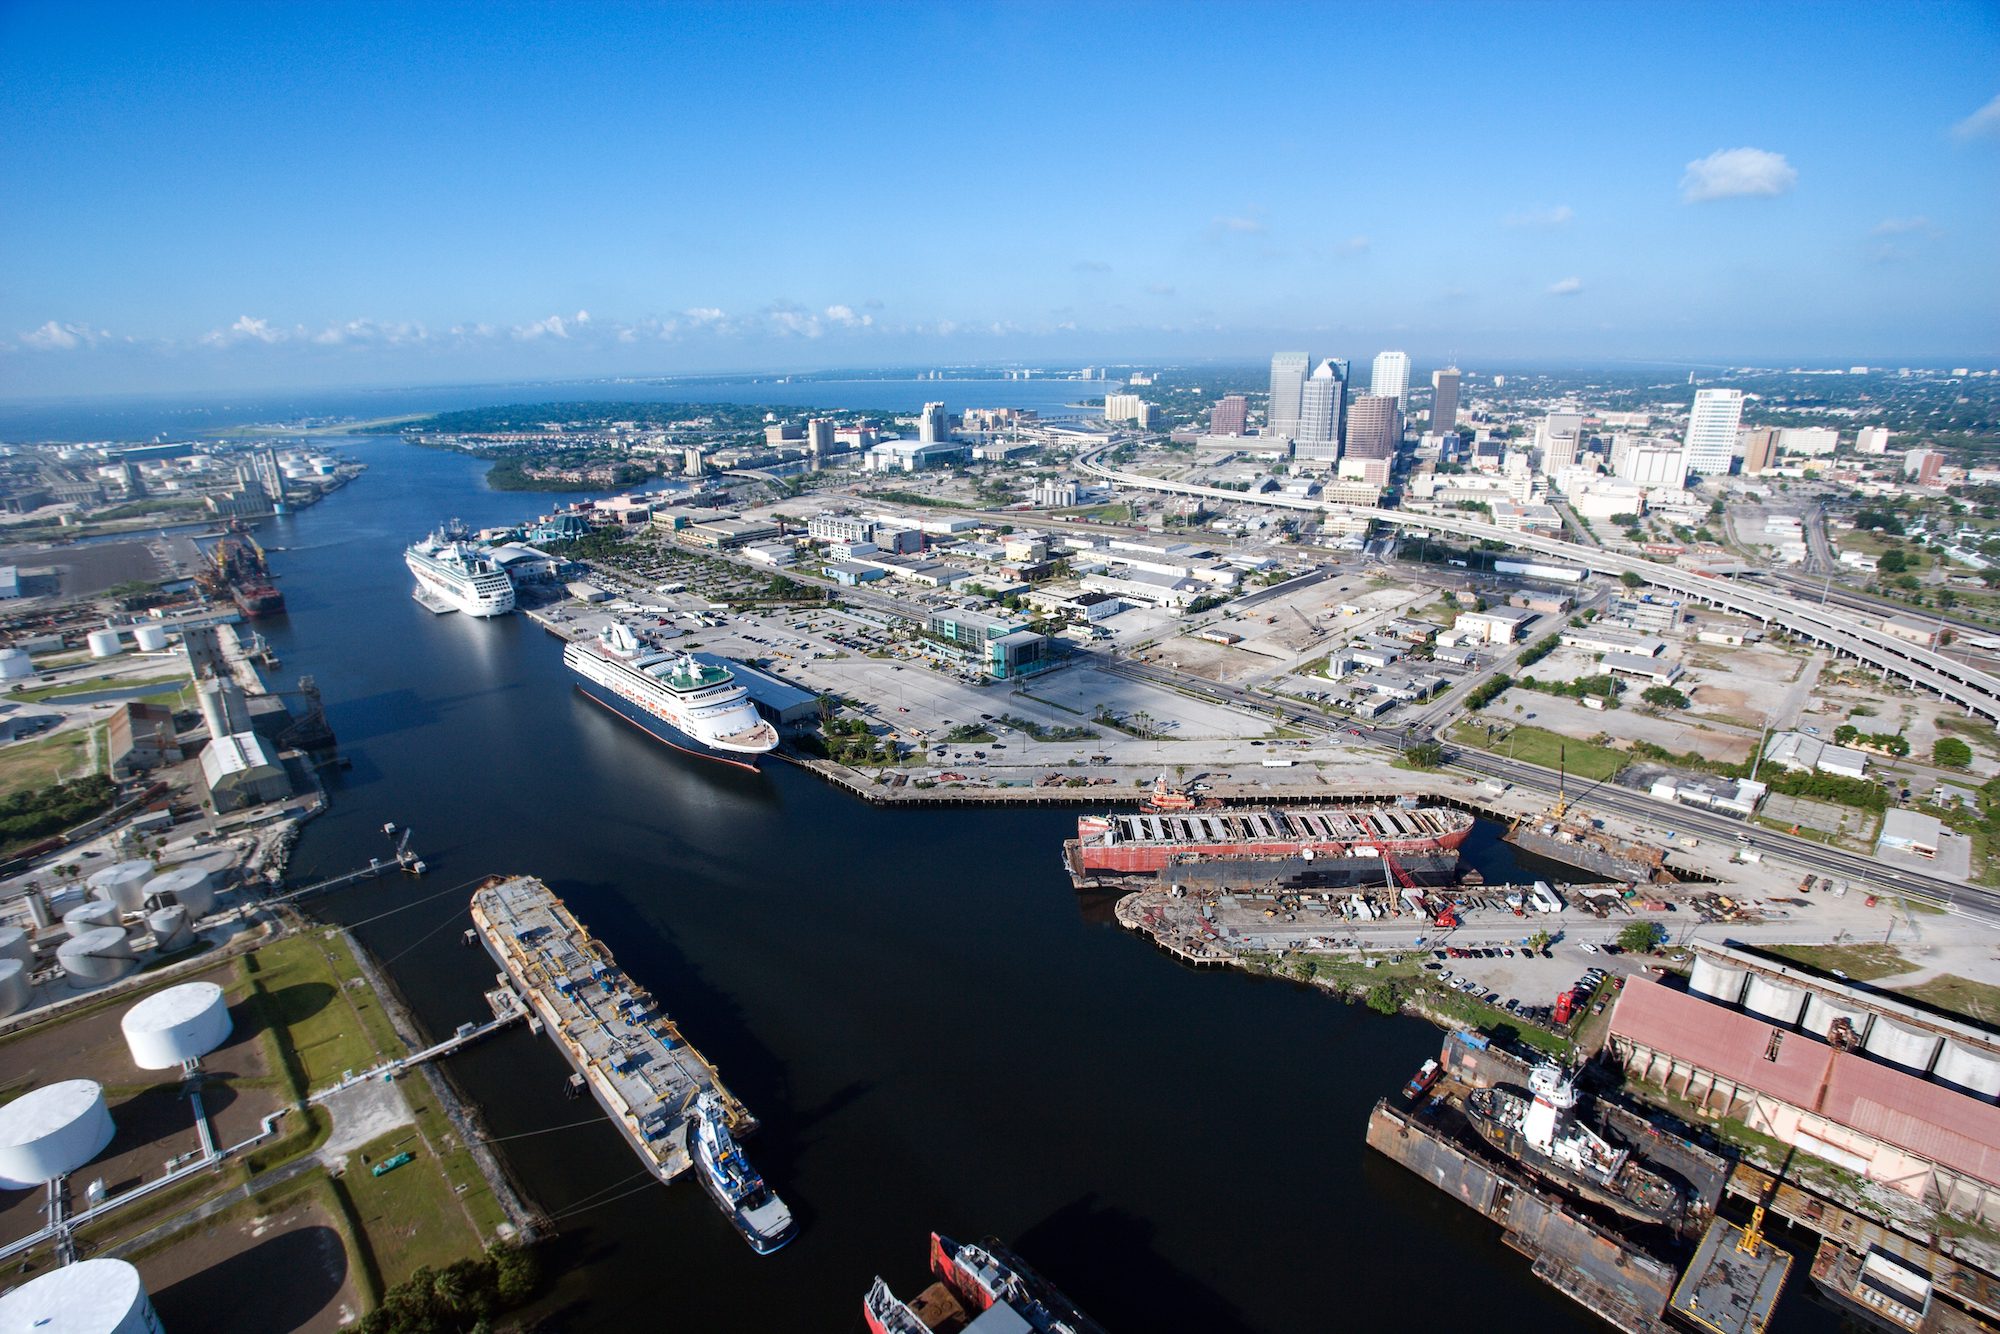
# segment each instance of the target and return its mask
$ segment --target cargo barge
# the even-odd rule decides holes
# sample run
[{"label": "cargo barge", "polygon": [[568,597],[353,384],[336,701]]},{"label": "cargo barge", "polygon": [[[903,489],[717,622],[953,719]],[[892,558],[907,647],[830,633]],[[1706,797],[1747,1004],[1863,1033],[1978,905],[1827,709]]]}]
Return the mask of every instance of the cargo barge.
[{"label": "cargo barge", "polygon": [[[628,976],[550,889],[533,876],[489,879],[472,897],[471,912],[477,934],[576,1071],[575,1083],[587,1088],[656,1179],[667,1183],[694,1167],[705,1146],[713,1147],[707,1158],[727,1162],[742,1189],[718,1194],[716,1182],[703,1181],[743,1236],[759,1253],[775,1249],[791,1236],[790,1214],[742,1159],[733,1138],[754,1131],[758,1122],[724,1086],[714,1066],[687,1040],[647,990]],[[714,1121],[708,1138],[697,1144],[704,1116]]]},{"label": "cargo barge", "polygon": [[1379,883],[1388,875],[1403,883],[1447,883],[1457,864],[1458,850],[1474,829],[1474,816],[1451,807],[1388,805],[1152,811],[1079,817],[1077,837],[1064,843],[1064,865],[1079,882],[1098,876],[1159,875],[1172,866],[1290,860],[1333,878],[1355,874]]}]

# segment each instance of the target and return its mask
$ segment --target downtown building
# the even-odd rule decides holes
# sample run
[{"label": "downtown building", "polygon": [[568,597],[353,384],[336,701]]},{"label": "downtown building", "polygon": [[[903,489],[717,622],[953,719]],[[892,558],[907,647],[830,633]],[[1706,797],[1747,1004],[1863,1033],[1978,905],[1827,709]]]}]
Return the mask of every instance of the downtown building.
[{"label": "downtown building", "polygon": [[1209,429],[1209,434],[1215,436],[1242,436],[1246,433],[1248,411],[1247,398],[1240,394],[1231,394],[1223,397],[1211,410]]},{"label": "downtown building", "polygon": [[1347,406],[1345,453],[1347,457],[1366,459],[1393,459],[1396,455],[1401,433],[1401,418],[1395,397],[1376,394],[1357,395]]},{"label": "downtown building", "polygon": [[1683,443],[1688,471],[1705,476],[1727,474],[1731,466],[1742,416],[1744,397],[1742,391],[1734,389],[1702,389],[1697,391]]},{"label": "downtown building", "polygon": [[1432,376],[1433,395],[1429,423],[1429,434],[1441,436],[1456,430],[1461,372],[1455,366],[1434,372]]},{"label": "downtown building", "polygon": [[1270,387],[1265,429],[1266,434],[1295,438],[1299,428],[1304,387],[1310,370],[1310,356],[1304,352],[1282,352],[1271,358]]},{"label": "downtown building", "polygon": [[1406,352],[1393,350],[1380,352],[1373,361],[1370,387],[1373,395],[1395,399],[1398,413],[1407,413],[1411,361]]},{"label": "downtown building", "polygon": [[1300,417],[1294,445],[1294,456],[1303,465],[1331,468],[1340,457],[1340,430],[1343,414],[1345,386],[1330,360],[1324,360],[1306,383],[1302,392]]}]

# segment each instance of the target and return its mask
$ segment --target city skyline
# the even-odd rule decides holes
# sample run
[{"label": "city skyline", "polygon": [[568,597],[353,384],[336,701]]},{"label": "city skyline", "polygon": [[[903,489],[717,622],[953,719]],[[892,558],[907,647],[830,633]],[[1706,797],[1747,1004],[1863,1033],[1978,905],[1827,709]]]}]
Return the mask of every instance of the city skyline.
[{"label": "city skyline", "polygon": [[[562,19],[537,10],[354,11],[341,19],[290,11],[9,10],[0,20],[5,169],[23,206],[0,223],[14,281],[0,295],[0,396],[959,364],[1265,359],[1277,347],[1407,348],[1418,368],[1473,362],[1700,360],[1766,364],[1980,360],[2000,347],[2000,259],[1985,242],[2000,176],[2000,24],[1989,9],[1622,10],[1388,6],[1367,15],[1375,40],[1507,82],[1498,114],[1472,114],[1477,94],[1397,100],[1389,69],[1358,68],[1336,89],[1305,94],[1309,46],[1270,41],[1275,26],[1316,21],[1277,7],[974,11],[652,9]],[[1421,202],[1389,171],[1310,172],[1325,134],[1399,149],[1453,189]],[[1230,97],[1161,101],[1156,80],[1196,50],[1233,81]],[[1131,187],[1078,194],[1060,183],[1128,158],[1150,164]],[[1120,59],[1094,62],[1079,86],[1073,51],[1116,30]],[[1702,37],[1701,97],[1686,97],[1682,46]],[[1560,81],[1505,78],[1553,67]]]}]

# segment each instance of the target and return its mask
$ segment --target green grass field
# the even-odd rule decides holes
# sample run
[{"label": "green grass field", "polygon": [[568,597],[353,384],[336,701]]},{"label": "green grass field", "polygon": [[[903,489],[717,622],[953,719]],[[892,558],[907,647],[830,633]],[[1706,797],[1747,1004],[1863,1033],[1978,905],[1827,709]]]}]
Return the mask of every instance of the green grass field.
[{"label": "green grass field", "polygon": [[1562,766],[1570,776],[1594,780],[1610,778],[1631,762],[1630,757],[1621,751],[1568,737],[1534,726],[1502,724],[1512,730],[1496,732],[1495,739],[1489,741],[1485,727],[1468,721],[1459,721],[1449,730],[1449,739],[1462,745],[1554,770]]},{"label": "green grass field", "polygon": [[[83,776],[83,766],[89,751],[89,734],[81,729],[7,747],[0,751],[0,796],[45,787],[54,783]],[[101,766],[103,750],[101,726],[99,752]]]},{"label": "green grass field", "polygon": [[2000,987],[1952,975],[1945,975],[1913,987],[1900,990],[1900,994],[1990,1027],[2000,1024]]},{"label": "green grass field", "polygon": [[183,673],[148,677],[114,677],[18,690],[7,694],[6,699],[17,702],[38,702],[71,696],[143,687],[186,684],[188,679]]},{"label": "green grass field", "polygon": [[1910,971],[1915,966],[1890,945],[1875,943],[1843,946],[1772,945],[1760,947],[1767,953],[1799,963],[1825,974],[1838,970],[1854,981],[1870,981]]}]

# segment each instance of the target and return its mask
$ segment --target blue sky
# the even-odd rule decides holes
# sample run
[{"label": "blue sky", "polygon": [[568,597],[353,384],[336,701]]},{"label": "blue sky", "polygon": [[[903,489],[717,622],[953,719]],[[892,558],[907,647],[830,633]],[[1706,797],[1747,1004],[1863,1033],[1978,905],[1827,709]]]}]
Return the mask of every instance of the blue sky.
[{"label": "blue sky", "polygon": [[2000,358],[2000,8],[1986,5],[989,5],[103,6],[22,3],[0,6],[0,395],[926,363],[1260,357],[1286,343],[1361,358],[1386,345],[1469,363],[1627,358],[1872,361]]}]

